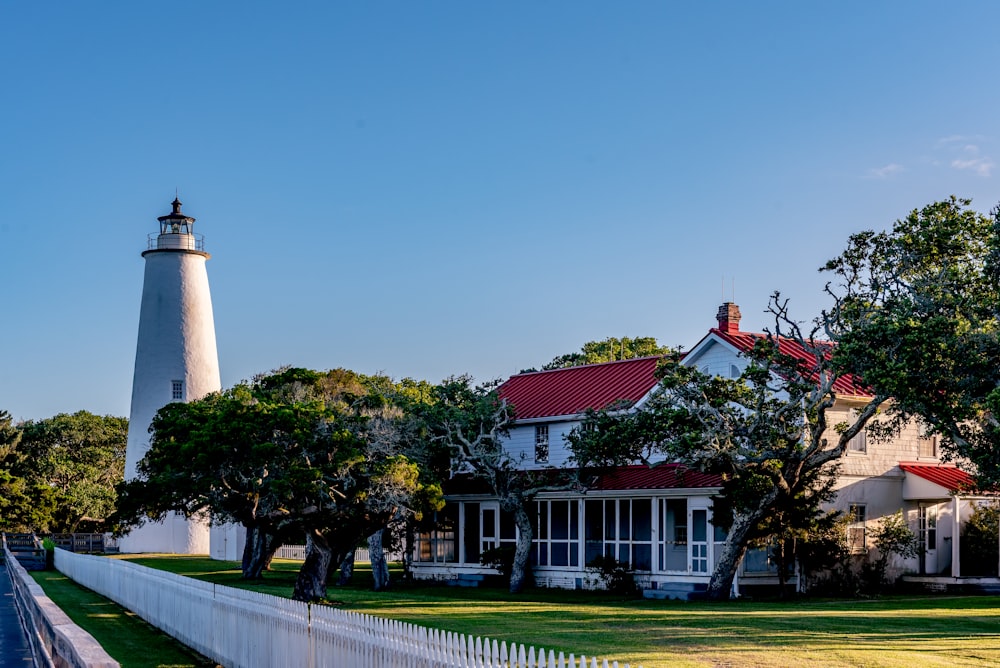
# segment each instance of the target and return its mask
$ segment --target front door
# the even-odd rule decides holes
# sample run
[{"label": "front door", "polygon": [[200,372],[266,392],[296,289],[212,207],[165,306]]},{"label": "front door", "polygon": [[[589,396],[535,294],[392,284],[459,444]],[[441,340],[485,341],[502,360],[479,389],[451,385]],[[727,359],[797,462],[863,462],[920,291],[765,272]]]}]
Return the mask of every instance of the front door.
[{"label": "front door", "polygon": [[918,512],[918,535],[920,554],[920,574],[936,574],[938,570],[937,561],[937,504],[920,504]]}]

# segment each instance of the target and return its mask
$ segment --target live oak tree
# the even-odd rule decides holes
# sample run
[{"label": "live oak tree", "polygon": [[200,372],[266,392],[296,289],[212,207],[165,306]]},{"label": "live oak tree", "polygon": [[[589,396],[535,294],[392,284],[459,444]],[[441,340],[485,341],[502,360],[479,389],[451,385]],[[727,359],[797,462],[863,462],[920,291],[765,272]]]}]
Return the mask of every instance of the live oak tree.
[{"label": "live oak tree", "polygon": [[302,369],[283,369],[197,401],[170,404],[159,411],[152,424],[151,448],[139,466],[139,479],[125,484],[120,518],[125,528],[175,509],[191,517],[210,511],[215,521],[239,522],[247,528],[248,540],[244,555],[244,577],[259,577],[277,545],[293,537],[306,540],[307,553],[292,596],[302,601],[325,597],[331,555],[353,549],[363,539],[385,525],[408,498],[420,490],[416,466],[404,456],[369,448],[366,432],[372,422],[357,406],[358,394],[364,390],[356,375],[340,369],[322,374]]},{"label": "live oak tree", "polygon": [[824,315],[828,336],[838,343],[834,358],[840,368],[861,377],[876,392],[894,398],[883,410],[890,430],[914,418],[923,423],[929,432],[941,435],[944,453],[970,462],[981,486],[987,488],[1000,484],[1000,213],[996,208],[989,217],[970,209],[970,200],[952,197],[911,212],[885,232],[865,231],[851,236],[845,250],[821,269],[833,277],[826,289],[834,304]]},{"label": "live oak tree", "polygon": [[71,414],[59,414],[51,418],[21,423],[17,428],[21,436],[11,455],[11,473],[24,479],[28,489],[33,489],[39,507],[33,514],[36,522],[41,519],[40,509],[47,505],[43,497],[50,497],[55,506],[51,519],[35,529],[57,532],[72,532],[87,524],[90,530],[103,530],[105,521],[114,512],[116,501],[115,487],[123,478],[127,433],[127,418],[95,415],[84,410]]}]

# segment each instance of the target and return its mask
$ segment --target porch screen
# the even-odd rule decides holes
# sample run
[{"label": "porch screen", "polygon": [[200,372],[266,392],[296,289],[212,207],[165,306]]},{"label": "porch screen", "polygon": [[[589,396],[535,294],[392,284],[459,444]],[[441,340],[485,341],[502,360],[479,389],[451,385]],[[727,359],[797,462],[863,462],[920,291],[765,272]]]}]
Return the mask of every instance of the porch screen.
[{"label": "porch screen", "polygon": [[532,557],[535,564],[541,566],[579,566],[579,535],[578,504],[577,500],[553,500],[551,501],[538,501],[536,505],[537,511],[535,520]]},{"label": "porch screen", "polygon": [[602,555],[630,565],[634,570],[647,571],[652,570],[652,498],[639,499],[614,499],[587,501],[585,507],[585,531],[586,561],[591,564],[595,558]]},{"label": "porch screen", "polygon": [[415,537],[415,557],[418,562],[436,562],[443,563],[456,562],[458,558],[458,508],[456,504],[449,503],[440,511],[434,512],[430,519],[422,523],[418,532]]}]

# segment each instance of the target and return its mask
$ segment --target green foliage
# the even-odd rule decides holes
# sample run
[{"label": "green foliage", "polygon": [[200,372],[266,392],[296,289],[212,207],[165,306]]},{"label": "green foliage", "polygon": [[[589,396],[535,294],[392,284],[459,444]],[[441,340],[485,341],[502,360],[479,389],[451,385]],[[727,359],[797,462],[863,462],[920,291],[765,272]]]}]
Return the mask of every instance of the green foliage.
[{"label": "green foliage", "polygon": [[584,344],[580,352],[571,353],[559,356],[544,366],[542,370],[548,370],[650,356],[664,355],[670,352],[669,348],[660,346],[654,337],[619,338],[610,337],[601,341],[591,341]]},{"label": "green foliage", "polygon": [[15,427],[7,413],[0,412],[0,505],[0,525],[9,529],[63,532],[76,530],[83,522],[99,529],[115,507],[115,485],[122,479],[127,435],[127,419],[94,415],[84,410],[73,414],[60,414],[48,419],[25,422]]},{"label": "green foliage", "polygon": [[508,544],[503,544],[482,551],[480,557],[480,563],[485,566],[497,570],[500,574],[506,578],[510,577],[512,572],[515,556],[515,547]]},{"label": "green foliage", "polygon": [[887,579],[889,559],[895,554],[902,558],[912,558],[919,555],[919,545],[918,538],[908,526],[900,510],[896,513],[883,517],[876,527],[870,531],[870,535],[878,551],[878,556],[872,564],[871,584],[877,591],[889,584]]},{"label": "green foliage", "polygon": [[995,502],[988,505],[977,506],[963,527],[961,539],[961,575],[966,576],[996,576],[998,572],[998,562],[1000,562],[1000,548],[998,548],[998,529],[1000,521],[1000,507]]},{"label": "green foliage", "polygon": [[635,579],[635,574],[627,562],[622,562],[610,557],[600,555],[591,560],[586,569],[596,575],[600,580],[607,591],[624,596],[633,596],[637,594],[639,589]]},{"label": "green foliage", "polygon": [[823,267],[834,279],[827,289],[835,304],[823,315],[829,333],[838,343],[835,356],[838,367],[863,379],[867,386],[894,399],[885,408],[885,429],[890,432],[916,416],[934,433],[941,435],[945,452],[970,460],[983,488],[1000,482],[1000,424],[993,416],[1000,414],[1000,323],[997,308],[1000,298],[1000,211],[986,217],[970,209],[970,200],[953,198],[916,209],[886,232],[867,231],[852,235],[844,252]]},{"label": "green foliage", "polygon": [[151,448],[138,466],[139,478],[123,485],[118,520],[122,531],[175,510],[190,516],[209,510],[216,522],[237,522],[262,535],[299,540],[306,534],[319,532],[338,550],[352,549],[374,531],[383,528],[416,500],[430,507],[440,503],[440,486],[421,483],[419,467],[402,452],[404,413],[363,376],[341,369],[324,373],[288,367],[189,403],[169,403],[153,419]]}]

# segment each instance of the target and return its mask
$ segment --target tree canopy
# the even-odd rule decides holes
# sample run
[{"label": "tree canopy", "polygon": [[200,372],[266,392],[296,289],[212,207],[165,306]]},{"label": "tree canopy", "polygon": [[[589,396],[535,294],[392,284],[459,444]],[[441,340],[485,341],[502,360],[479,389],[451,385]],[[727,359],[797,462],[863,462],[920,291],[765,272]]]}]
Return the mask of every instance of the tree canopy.
[{"label": "tree canopy", "polygon": [[[83,527],[93,530],[104,529],[104,520],[112,514],[116,501],[115,486],[123,476],[128,420],[120,417],[94,415],[85,410],[12,426],[9,415],[0,415],[0,474],[4,480],[7,511],[3,514],[5,523],[25,530],[71,532]],[[11,429],[17,430],[16,438],[11,439]]]},{"label": "tree canopy", "polygon": [[970,461],[982,487],[1000,485],[1000,213],[996,208],[989,217],[970,209],[971,201],[952,197],[911,212],[885,232],[865,231],[851,236],[845,250],[821,269],[833,277],[826,289],[834,304],[821,315],[828,336],[837,342],[835,360],[839,368],[863,378],[867,386],[893,399],[884,409],[890,431],[911,419],[920,419],[931,432],[941,435],[945,453]]},{"label": "tree canopy", "polygon": [[600,341],[590,341],[584,344],[580,351],[557,356],[553,360],[542,367],[543,370],[555,369],[651,356],[664,355],[669,352],[669,348],[661,346],[654,337],[621,337],[609,337]]},{"label": "tree canopy", "polygon": [[308,554],[296,584],[295,598],[307,600],[324,596],[328,567],[334,552],[352,551],[361,540],[387,524],[401,507],[436,494],[420,481],[416,465],[400,452],[392,424],[394,417],[378,391],[367,386],[364,377],[342,369],[321,373],[303,369],[282,369],[196,401],[168,404],[156,414],[151,427],[151,448],[138,467],[139,478],[124,485],[119,518],[124,529],[176,510],[192,517],[208,511],[216,522],[238,522],[248,529],[243,576],[257,578],[276,548],[285,540],[306,538]]}]

